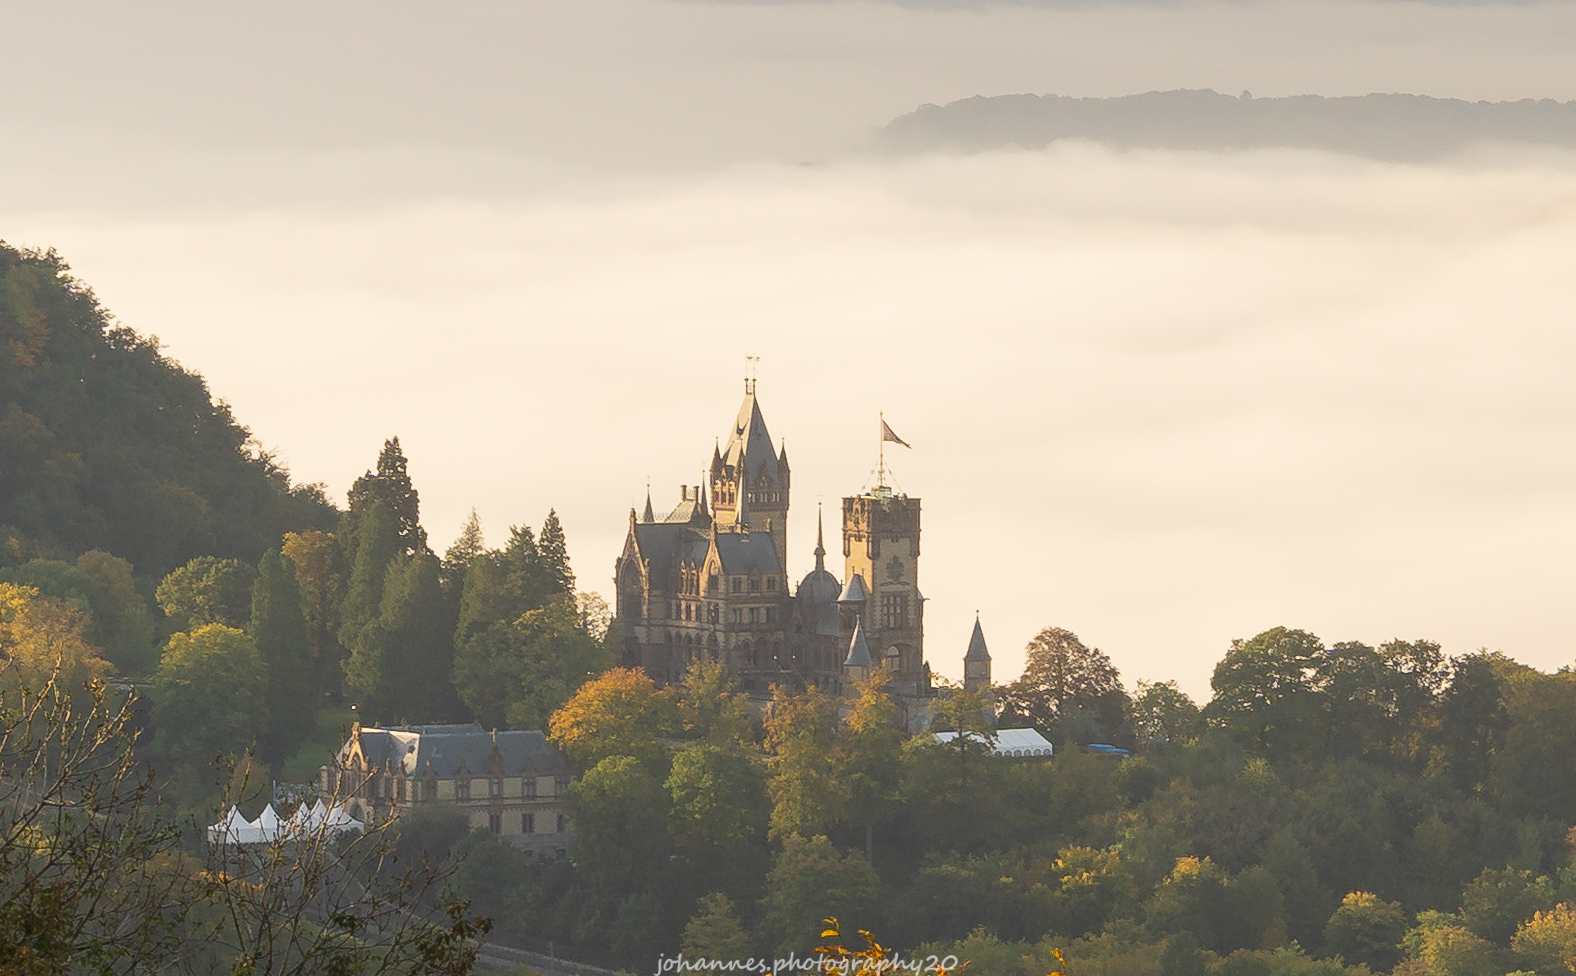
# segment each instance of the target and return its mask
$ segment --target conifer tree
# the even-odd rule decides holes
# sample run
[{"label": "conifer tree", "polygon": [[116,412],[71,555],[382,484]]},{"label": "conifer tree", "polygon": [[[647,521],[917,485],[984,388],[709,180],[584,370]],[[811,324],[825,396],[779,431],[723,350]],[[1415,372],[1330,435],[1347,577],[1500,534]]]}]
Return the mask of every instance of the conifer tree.
[{"label": "conifer tree", "polygon": [[269,763],[279,763],[294,755],[312,730],[317,696],[310,636],[302,605],[302,596],[290,563],[282,558],[278,550],[268,550],[261,559],[252,592],[251,636],[267,673],[265,704],[270,720],[259,741],[260,758]]},{"label": "conifer tree", "polygon": [[570,567],[566,540],[561,523],[554,509],[550,509],[549,513],[544,523],[537,545],[541,563],[548,576],[563,592],[573,593],[575,584],[574,575]]},{"label": "conifer tree", "polygon": [[341,521],[339,534],[346,547],[347,560],[354,566],[363,535],[359,525],[374,498],[381,501],[394,525],[401,552],[408,555],[427,551],[427,539],[419,519],[419,496],[408,475],[406,460],[397,436],[386,441],[380,453],[375,471],[369,471],[355,481],[348,494],[349,509]]},{"label": "conifer tree", "polygon": [[387,567],[378,616],[358,631],[345,669],[349,685],[363,701],[365,713],[373,720],[427,723],[452,717],[457,710],[451,676],[453,665],[453,622],[440,584],[438,560],[428,552],[417,556],[396,558]]},{"label": "conifer tree", "polygon": [[444,570],[446,578],[455,579],[463,579],[471,560],[485,552],[485,547],[482,529],[476,509],[473,507],[468,518],[459,535],[444,555]]},{"label": "conifer tree", "polygon": [[[385,578],[390,564],[394,560],[399,545],[395,523],[382,501],[374,497],[360,514],[356,529],[355,557],[345,598],[340,610],[341,624],[339,641],[354,654],[362,632],[375,622],[380,612]],[[347,659],[346,670],[348,676],[350,663]]]}]

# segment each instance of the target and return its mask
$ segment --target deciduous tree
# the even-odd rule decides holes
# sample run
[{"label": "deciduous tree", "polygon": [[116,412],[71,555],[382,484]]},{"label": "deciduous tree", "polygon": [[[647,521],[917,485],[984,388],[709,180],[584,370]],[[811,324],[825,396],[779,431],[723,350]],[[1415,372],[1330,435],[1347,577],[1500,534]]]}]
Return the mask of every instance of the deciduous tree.
[{"label": "deciduous tree", "polygon": [[157,746],[180,768],[198,769],[208,767],[221,754],[237,755],[249,748],[268,723],[266,700],[268,686],[266,669],[251,637],[241,630],[214,623],[171,636],[154,681],[153,720],[157,733]]}]

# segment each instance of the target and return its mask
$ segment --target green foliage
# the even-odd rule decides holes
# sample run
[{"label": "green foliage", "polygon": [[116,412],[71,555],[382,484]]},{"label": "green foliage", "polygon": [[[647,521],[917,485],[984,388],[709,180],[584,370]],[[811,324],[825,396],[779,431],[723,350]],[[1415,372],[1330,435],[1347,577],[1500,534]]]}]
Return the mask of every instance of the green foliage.
[{"label": "green foliage", "polygon": [[[365,630],[374,625],[380,613],[385,582],[391,565],[400,547],[397,523],[386,504],[380,498],[372,497],[352,517],[348,512],[338,537],[345,546],[351,570],[344,598],[339,607],[340,628],[337,639],[348,651],[355,649]],[[344,664],[347,680],[353,667],[361,668],[347,658]]]},{"label": "green foliage", "polygon": [[685,735],[700,738],[714,745],[724,747],[750,743],[752,734],[748,697],[737,688],[730,671],[722,662],[698,656],[687,667],[679,685],[677,703],[680,721]]},{"label": "green foliage", "polygon": [[575,856],[577,866],[588,887],[603,900],[619,901],[617,895],[655,890],[668,847],[666,824],[670,800],[661,783],[638,760],[627,756],[614,756],[602,760],[569,788],[564,797],[564,807],[576,827]]},{"label": "green foliage", "polygon": [[361,707],[366,715],[402,724],[439,722],[453,717],[459,708],[450,678],[453,672],[452,621],[441,587],[439,562],[431,553],[398,557],[388,565],[378,617],[358,631],[345,667],[348,685],[361,699]]},{"label": "green foliage", "polygon": [[537,547],[542,567],[558,589],[566,593],[573,593],[575,589],[575,576],[570,568],[566,538],[561,524],[555,510],[550,509],[542,528]]},{"label": "green foliage", "polygon": [[1074,633],[1054,626],[1041,631],[1028,643],[1026,664],[1022,676],[999,691],[1005,725],[1031,724],[1047,735],[1059,748],[1125,738],[1124,727],[1129,703],[1118,672],[1105,653],[1085,646]]},{"label": "green foliage", "polygon": [[607,669],[614,661],[609,649],[589,634],[573,601],[567,594],[559,594],[544,607],[528,610],[513,620],[494,623],[484,631],[473,634],[455,651],[454,682],[461,700],[479,722],[487,726],[538,729],[547,725],[550,715],[592,676]]},{"label": "green foliage", "polygon": [[680,946],[682,954],[689,960],[742,960],[750,957],[753,942],[737,917],[733,902],[724,894],[717,892],[702,897],[697,904],[697,912],[685,926]]},{"label": "green foliage", "polygon": [[1130,712],[1135,737],[1139,743],[1172,742],[1180,744],[1185,743],[1197,735],[1201,727],[1201,711],[1188,695],[1180,690],[1175,681],[1151,682],[1140,680],[1137,684],[1138,693],[1131,703]]},{"label": "green foliage", "polygon": [[1349,965],[1365,965],[1377,972],[1389,971],[1401,958],[1401,940],[1407,929],[1407,917],[1399,903],[1386,901],[1369,892],[1353,892],[1346,895],[1326,926],[1324,942],[1326,954],[1340,957]]},{"label": "green foliage", "polygon": [[319,691],[337,695],[344,686],[343,662],[347,653],[339,640],[341,604],[345,596],[347,574],[342,549],[332,534],[316,530],[300,533],[286,533],[280,551],[291,565],[300,590],[304,614],[307,622],[315,680]]},{"label": "green foliage", "polygon": [[245,629],[250,619],[252,587],[256,574],[251,567],[237,560],[202,556],[194,559],[167,575],[159,585],[155,595],[162,610],[176,630],[189,630],[216,623],[234,629]]},{"label": "green foliage", "polygon": [[251,747],[258,731],[267,726],[267,670],[251,637],[240,630],[212,622],[187,633],[171,635],[153,683],[153,720],[158,731],[158,748],[179,767],[193,769],[209,767],[220,754],[236,755]]},{"label": "green foliage", "polygon": [[821,918],[831,915],[852,924],[857,920],[872,918],[877,905],[879,879],[874,869],[857,854],[839,855],[825,835],[806,837],[792,833],[784,838],[781,851],[767,877],[767,893],[763,903],[763,928],[780,957],[792,952],[802,956],[817,943]]},{"label": "green foliage", "polygon": [[767,787],[773,803],[770,819],[770,835],[778,841],[792,836],[812,836],[823,833],[839,818],[845,802],[847,784],[837,779],[832,761],[834,735],[838,725],[837,702],[814,686],[796,695],[779,686],[775,686],[765,724],[769,774]]},{"label": "green foliage", "polygon": [[129,560],[138,575],[156,579],[199,554],[252,562],[285,531],[329,524],[335,513],[318,486],[292,486],[286,471],[254,445],[223,403],[214,403],[203,380],[161,354],[157,342],[115,324],[87,287],[73,279],[57,254],[22,251],[0,243],[0,428],[0,541],[16,563],[37,556],[67,560],[96,549]]},{"label": "green foliage", "polygon": [[397,436],[385,441],[378,458],[375,471],[369,471],[355,481],[348,494],[349,508],[341,519],[338,534],[346,546],[350,564],[355,565],[362,541],[361,521],[373,502],[381,503],[385,516],[392,520],[392,530],[397,542],[397,552],[408,557],[427,552],[426,534],[419,522],[419,496],[409,476],[406,461]]},{"label": "green foliage", "polygon": [[291,564],[282,558],[278,550],[269,550],[260,561],[252,593],[250,632],[267,673],[266,707],[270,720],[259,736],[259,755],[266,763],[277,764],[294,755],[312,732],[318,698],[307,619],[303,611],[301,595]]},{"label": "green foliage", "polygon": [[1534,876],[1531,871],[1506,868],[1501,870],[1486,869],[1463,889],[1461,916],[1466,926],[1475,936],[1505,947],[1521,923],[1531,918],[1535,913],[1553,908],[1557,900],[1554,885],[1547,876]]}]

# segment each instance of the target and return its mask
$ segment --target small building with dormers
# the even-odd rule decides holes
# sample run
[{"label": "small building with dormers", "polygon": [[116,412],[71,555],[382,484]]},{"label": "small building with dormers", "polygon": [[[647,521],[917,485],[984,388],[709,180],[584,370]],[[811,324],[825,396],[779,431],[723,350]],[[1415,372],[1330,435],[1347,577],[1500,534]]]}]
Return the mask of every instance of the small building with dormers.
[{"label": "small building with dormers", "polygon": [[325,796],[335,797],[350,815],[370,826],[425,804],[452,804],[466,813],[473,828],[490,830],[529,852],[542,857],[566,857],[573,835],[562,808],[561,795],[573,779],[565,756],[538,731],[488,731],[474,724],[365,728],[357,724],[331,763],[319,768],[319,786]]}]

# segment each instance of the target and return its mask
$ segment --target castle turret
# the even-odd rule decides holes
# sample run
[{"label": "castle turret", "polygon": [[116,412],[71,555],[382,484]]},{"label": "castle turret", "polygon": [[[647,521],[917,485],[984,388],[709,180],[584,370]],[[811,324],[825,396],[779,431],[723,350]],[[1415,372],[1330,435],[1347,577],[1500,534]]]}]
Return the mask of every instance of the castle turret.
[{"label": "castle turret", "polygon": [[988,691],[992,685],[991,660],[978,616],[978,614],[964,659],[964,686],[966,690]]},{"label": "castle turret", "polygon": [[844,662],[845,677],[849,685],[866,680],[874,664],[869,651],[862,624],[856,621],[847,656]]},{"label": "castle turret", "polygon": [[786,554],[786,529],[790,487],[790,477],[785,447],[781,453],[774,449],[755,392],[755,380],[746,380],[746,392],[726,446],[715,448],[710,472],[711,505],[716,521],[725,526],[737,525],[742,521],[752,533],[769,534],[778,553]]}]

